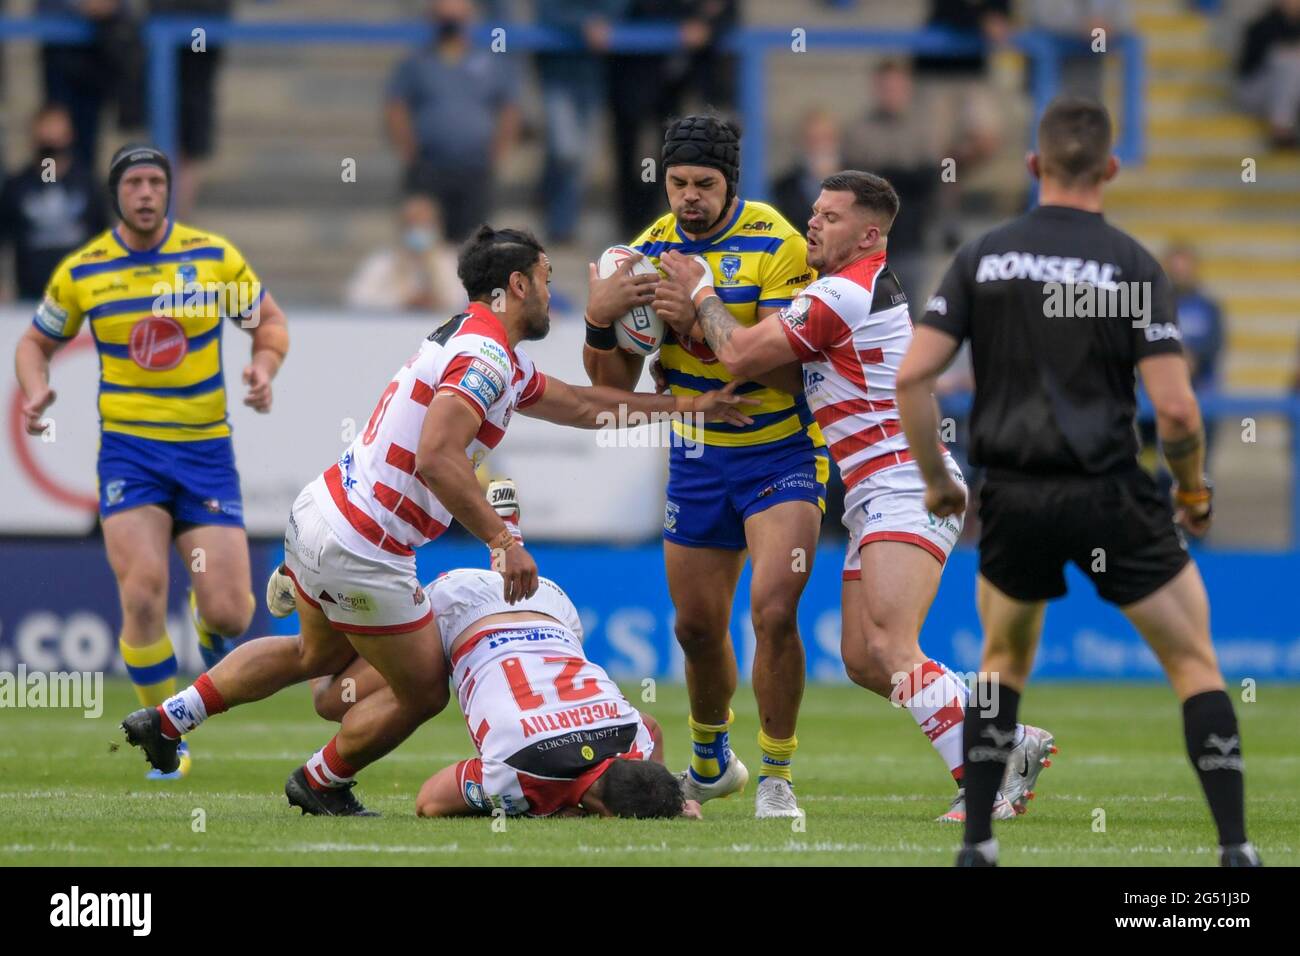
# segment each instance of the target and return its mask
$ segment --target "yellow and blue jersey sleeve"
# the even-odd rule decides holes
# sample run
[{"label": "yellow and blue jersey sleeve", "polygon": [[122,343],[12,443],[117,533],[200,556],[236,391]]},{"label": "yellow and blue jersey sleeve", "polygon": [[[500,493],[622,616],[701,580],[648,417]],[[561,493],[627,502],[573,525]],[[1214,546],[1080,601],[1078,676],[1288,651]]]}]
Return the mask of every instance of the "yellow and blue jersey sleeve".
[{"label": "yellow and blue jersey sleeve", "polygon": [[761,288],[758,304],[759,308],[771,307],[784,308],[791,304],[796,295],[814,280],[816,274],[807,263],[807,243],[803,236],[796,232],[792,235],[786,236],[781,243],[764,262],[760,280]]},{"label": "yellow and blue jersey sleeve", "polygon": [[49,337],[61,341],[68,341],[75,337],[82,325],[84,314],[79,304],[70,270],[70,256],[57,266],[51,277],[33,320],[34,327]]}]

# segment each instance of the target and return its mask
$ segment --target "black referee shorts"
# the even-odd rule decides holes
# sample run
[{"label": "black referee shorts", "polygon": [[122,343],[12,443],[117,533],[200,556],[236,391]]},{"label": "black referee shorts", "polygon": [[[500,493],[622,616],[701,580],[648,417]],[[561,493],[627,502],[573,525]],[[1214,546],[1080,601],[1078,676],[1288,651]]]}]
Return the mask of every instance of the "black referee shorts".
[{"label": "black referee shorts", "polygon": [[990,470],[982,489],[979,511],[982,525],[979,545],[981,574],[998,589],[1014,599],[1028,602],[1058,598],[1067,592],[1063,566],[1070,560],[1089,576],[1102,599],[1122,607],[1142,600],[1170,581],[1190,560],[1181,530],[1175,525],[1171,506],[1147,472],[1135,467],[1132,471],[1105,476],[1047,477]]}]

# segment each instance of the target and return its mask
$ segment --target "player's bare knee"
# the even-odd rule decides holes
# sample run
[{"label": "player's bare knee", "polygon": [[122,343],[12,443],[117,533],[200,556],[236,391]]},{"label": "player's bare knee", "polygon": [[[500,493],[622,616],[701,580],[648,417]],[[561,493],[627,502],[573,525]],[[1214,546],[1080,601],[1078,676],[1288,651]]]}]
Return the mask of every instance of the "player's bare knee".
[{"label": "player's bare knee", "polygon": [[334,722],[341,722],[352,703],[343,700],[343,689],[340,683],[332,678],[326,678],[313,681],[313,705],[319,717]]},{"label": "player's bare knee", "polygon": [[753,604],[751,611],[756,638],[768,642],[798,642],[796,602],[777,599],[763,598]]},{"label": "player's bare knee", "polygon": [[152,574],[135,574],[127,577],[119,587],[124,618],[137,629],[150,633],[160,630],[164,625],[166,609],[167,583],[165,576]]},{"label": "player's bare knee", "polygon": [[209,630],[226,637],[236,637],[242,635],[248,628],[253,618],[253,607],[246,592],[241,595],[224,596],[199,603],[199,611],[203,621]]},{"label": "player's bare knee", "polygon": [[726,638],[726,627],[718,628],[704,622],[691,614],[678,614],[674,627],[676,639],[687,656],[715,651],[720,647],[724,646]]}]

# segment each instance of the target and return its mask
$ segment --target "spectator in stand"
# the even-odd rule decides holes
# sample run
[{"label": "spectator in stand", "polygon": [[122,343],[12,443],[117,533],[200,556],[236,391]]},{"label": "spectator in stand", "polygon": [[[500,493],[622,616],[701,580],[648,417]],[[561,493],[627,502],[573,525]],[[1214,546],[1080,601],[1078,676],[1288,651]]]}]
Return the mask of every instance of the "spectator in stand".
[{"label": "spectator in stand", "polygon": [[12,245],[16,298],[27,301],[39,301],[56,266],[64,257],[108,227],[103,193],[89,166],[78,159],[70,114],[62,105],[52,104],[39,109],[31,122],[32,162],[7,180],[0,194],[0,244]]},{"label": "spectator in stand", "polygon": [[1224,342],[1223,320],[1220,305],[1202,290],[1199,277],[1199,259],[1195,249],[1186,243],[1175,243],[1166,250],[1164,267],[1172,285],[1178,322],[1182,335],[1184,350],[1189,363],[1192,385],[1197,392],[1217,389],[1219,382],[1220,361]]},{"label": "spectator in stand", "polygon": [[665,120],[679,113],[688,94],[696,93],[709,105],[720,108],[730,103],[729,85],[730,69],[715,47],[719,35],[735,21],[735,0],[633,0],[623,20],[630,25],[641,22],[678,24],[684,51],[678,53],[613,55],[608,62],[608,85],[613,123],[615,167],[619,181],[619,219],[621,233],[635,236],[661,209],[663,188],[658,176],[648,182],[643,175],[645,158],[657,159]]},{"label": "spectator in stand", "polygon": [[495,174],[516,139],[519,122],[517,79],[512,58],[472,47],[467,33],[475,12],[471,0],[435,0],[429,5],[436,35],[430,47],[400,62],[387,84],[385,116],[389,135],[405,167],[405,190],[424,192],[433,198],[441,209],[447,238],[454,243],[462,242],[477,226],[491,217],[495,198]]},{"label": "spectator in stand", "polygon": [[[930,115],[916,107],[912,74],[906,63],[889,59],[878,64],[873,75],[873,101],[870,111],[846,133],[845,158],[851,167],[870,171],[889,179],[901,199],[900,210],[888,238],[889,263],[909,296],[914,310],[923,305],[924,291],[928,286],[925,271],[925,238],[934,219],[936,194],[941,182],[941,163],[946,145],[940,136],[944,128],[936,124]],[[957,152],[954,145],[946,155]]]},{"label": "spectator in stand", "polygon": [[545,130],[545,160],[540,186],[548,240],[554,244],[566,244],[575,240],[583,201],[583,192],[590,156],[596,151],[597,125],[606,87],[604,56],[608,49],[612,24],[623,17],[631,3],[627,0],[537,0],[537,21],[540,26],[559,29],[575,37],[584,47],[577,52],[542,52],[535,57],[541,83]]},{"label": "spectator in stand", "polygon": [[[41,55],[46,103],[61,103],[69,112],[75,133],[76,158],[82,169],[94,168],[99,137],[101,112],[114,90],[109,53],[99,41],[88,44],[47,43],[42,46]],[[126,14],[123,0],[36,0],[34,12],[37,16],[74,19],[84,22],[99,32],[107,25]]]},{"label": "spectator in stand", "polygon": [[[971,171],[989,159],[998,149],[1002,130],[998,104],[989,83],[987,49],[974,54],[954,57],[919,55],[913,59],[914,72],[921,86],[921,112],[933,126],[949,135],[954,146],[946,155],[956,161],[957,179],[937,194],[945,229],[943,239],[948,247],[955,248],[960,240],[957,224],[960,205],[960,184],[966,182]],[[946,30],[972,40],[981,40],[989,47],[1004,46],[1010,34],[1010,0],[932,0],[926,26]]]},{"label": "spectator in stand", "polygon": [[788,221],[803,233],[811,216],[812,206],[821,191],[821,182],[828,176],[844,168],[840,129],[834,116],[819,107],[805,112],[800,125],[800,153],[796,164],[779,177],[772,185],[773,204]]},{"label": "spectator in stand", "polygon": [[398,245],[377,251],[364,261],[348,283],[345,300],[349,308],[365,311],[401,312],[406,311],[432,311],[448,315],[466,304],[467,296],[457,276],[457,252],[445,243],[440,234],[440,217],[434,201],[425,194],[415,193],[406,196],[399,207],[398,227],[400,236]]},{"label": "spectator in stand", "polygon": [[[215,101],[218,70],[223,56],[222,49],[205,36],[200,50],[193,39],[176,48],[178,75],[177,118],[180,162],[177,169],[175,191],[171,201],[172,216],[185,220],[192,214],[207,161],[212,155],[218,122]],[[148,0],[147,9],[150,16],[185,16],[197,24],[231,19],[234,0]]]},{"label": "spectator in stand", "polygon": [[[1132,28],[1131,0],[1030,0],[1025,9],[1028,26],[1088,44],[1061,56],[1061,93],[1083,96],[1099,101],[1104,100],[1104,51],[1110,51],[1112,38]],[[1095,30],[1103,30],[1104,50],[1095,50]]]},{"label": "spectator in stand", "polygon": [[1297,130],[1300,123],[1300,0],[1277,0],[1247,26],[1237,64],[1239,98],[1244,108],[1268,121],[1273,145],[1283,148],[1295,148],[1300,142]]}]

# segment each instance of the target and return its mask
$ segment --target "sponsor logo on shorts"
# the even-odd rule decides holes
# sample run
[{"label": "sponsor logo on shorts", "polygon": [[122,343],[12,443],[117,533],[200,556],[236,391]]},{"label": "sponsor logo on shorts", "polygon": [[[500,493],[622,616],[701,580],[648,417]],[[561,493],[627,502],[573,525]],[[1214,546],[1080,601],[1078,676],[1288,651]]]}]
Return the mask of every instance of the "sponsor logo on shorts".
[{"label": "sponsor logo on shorts", "polygon": [[123,501],[125,482],[123,479],[116,479],[108,483],[105,487],[105,501],[107,505],[111,506],[119,504]]},{"label": "sponsor logo on shorts", "polygon": [[341,592],[336,593],[337,603],[341,609],[353,612],[368,612],[373,609],[369,596],[365,595],[346,595]]},{"label": "sponsor logo on shorts", "polygon": [[426,599],[426,595],[424,589],[421,587],[417,586],[413,594],[413,603],[417,606],[423,604]]},{"label": "sponsor logo on shorts", "polygon": [[937,295],[930,298],[926,306],[926,311],[941,315],[947,315],[947,302],[945,297]]}]

